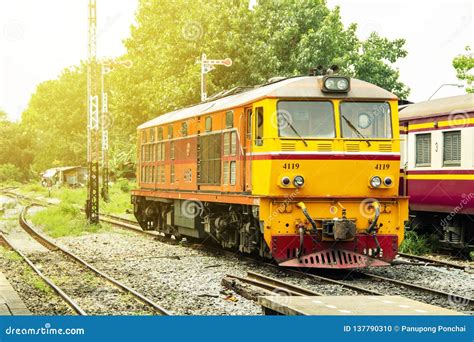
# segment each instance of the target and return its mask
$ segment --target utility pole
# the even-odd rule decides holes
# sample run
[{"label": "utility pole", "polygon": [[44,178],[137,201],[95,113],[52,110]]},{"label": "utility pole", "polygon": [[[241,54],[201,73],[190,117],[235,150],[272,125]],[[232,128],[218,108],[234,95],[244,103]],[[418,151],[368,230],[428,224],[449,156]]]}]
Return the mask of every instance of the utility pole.
[{"label": "utility pole", "polygon": [[203,53],[199,62],[201,65],[201,101],[205,101],[207,99],[206,78],[206,74],[211,71],[215,69],[214,65],[223,65],[227,67],[229,67],[232,65],[232,61],[229,57],[223,60],[208,60],[206,56],[207,55]]},{"label": "utility pole", "polygon": [[100,72],[97,60],[97,13],[96,0],[89,0],[88,13],[88,53],[87,76],[88,125],[87,126],[87,158],[88,176],[86,210],[86,216],[90,224],[95,224],[99,223],[99,97],[98,93]]},{"label": "utility pole", "polygon": [[115,67],[119,66],[127,68],[131,68],[133,64],[131,60],[119,61],[111,59],[101,61],[101,87],[102,109],[101,113],[102,151],[102,184],[101,195],[105,202],[109,202],[109,190],[108,186],[109,182],[109,159],[108,155],[109,149],[109,138],[108,134],[111,121],[108,111],[108,95],[106,90],[105,75],[111,72]]},{"label": "utility pole", "polygon": [[102,188],[101,193],[102,197],[105,202],[109,202],[110,201],[108,187],[109,181],[109,174],[108,151],[108,131],[109,127],[108,112],[108,95],[105,88],[105,74],[109,72],[110,70],[105,63],[101,63],[101,91],[102,107],[101,116],[102,138]]}]

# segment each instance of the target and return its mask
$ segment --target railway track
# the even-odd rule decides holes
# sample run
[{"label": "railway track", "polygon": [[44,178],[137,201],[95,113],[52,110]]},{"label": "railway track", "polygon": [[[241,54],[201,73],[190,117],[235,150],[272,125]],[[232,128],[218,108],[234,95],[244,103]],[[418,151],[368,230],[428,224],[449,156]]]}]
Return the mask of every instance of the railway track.
[{"label": "railway track", "polygon": [[[335,285],[363,294],[372,295],[382,295],[391,291],[382,290],[374,285],[386,284],[385,287],[392,291],[395,286],[405,289],[403,292],[410,293],[405,297],[420,297],[420,292],[437,298],[441,301],[448,302],[460,303],[471,309],[473,303],[472,299],[467,297],[458,295],[416,284],[371,274],[363,271],[351,271],[352,276],[356,276],[356,278],[346,277],[346,279],[338,279],[317,274],[291,269],[283,269],[274,264],[259,261],[260,264],[286,273],[290,275],[302,278],[310,278],[320,283]],[[154,238],[161,236],[159,233],[150,231],[143,231],[136,222],[109,214],[100,214],[101,221],[111,224],[116,227]],[[190,244],[194,246],[204,247],[209,251],[221,254],[226,254],[235,257],[235,252],[219,249],[211,246],[200,244]],[[460,265],[436,260],[429,259],[429,263],[450,268],[463,269]],[[256,263],[256,259],[242,255],[237,255],[241,258]],[[414,259],[422,261],[427,258],[413,256]],[[258,282],[255,275],[246,277]],[[411,255],[401,253],[402,256],[408,258],[412,257]],[[451,303],[444,303],[444,306],[452,306]],[[284,287],[283,283],[276,286]],[[168,240],[163,238],[164,243]],[[274,279],[274,285],[276,280]],[[425,301],[429,302],[429,299]]]},{"label": "railway track", "polygon": [[62,298],[65,303],[75,312],[79,315],[87,315],[85,311],[69,296],[59,287],[50,279],[42,273],[40,269],[23,253],[10,242],[3,233],[0,233],[1,244],[18,254],[39,277],[58,295]]},{"label": "railway track", "polygon": [[[63,248],[37,231],[26,219],[27,206],[21,211],[19,222],[24,231],[47,249],[48,253],[42,255],[36,253],[28,257],[12,244],[8,242],[9,246],[15,250],[49,286],[64,299],[75,312],[82,315],[87,314],[112,314],[116,311],[122,314],[132,314],[134,309],[144,313],[163,315],[169,315],[169,312],[148,298],[122,283],[104,273],[69,251]],[[63,290],[48,277],[43,274],[48,273],[61,280],[62,286],[68,288]],[[78,302],[91,304],[92,309],[82,309]],[[7,241],[4,235],[3,240]]]},{"label": "railway track", "polygon": [[[229,283],[229,279],[245,284],[247,284],[258,289],[264,293],[261,294],[270,295],[299,296],[323,296],[322,293],[313,291],[300,286],[258,273],[248,271],[246,277],[243,277],[230,274],[226,275],[227,283]],[[251,290],[239,290],[235,283],[228,285],[240,292],[240,294],[249,299],[256,300],[261,293],[256,292],[252,294]]]},{"label": "railway track", "polygon": [[[286,273],[290,275],[302,278],[309,278],[318,282],[332,285],[336,285],[354,292],[367,295],[384,295],[386,291],[380,291],[380,289],[374,289],[373,282],[390,284],[394,286],[406,288],[410,294],[405,294],[406,297],[413,298],[425,298],[419,294],[423,293],[437,298],[440,302],[446,302],[442,305],[449,308],[458,304],[471,308],[473,304],[473,299],[463,296],[403,281],[380,276],[362,271],[351,271],[352,275],[357,275],[359,279],[368,279],[372,282],[364,282],[357,284],[352,283],[352,280],[341,280],[299,270],[289,269],[283,269],[274,264],[262,261],[259,261],[260,264]],[[130,220],[123,220],[112,215],[107,215],[105,221],[118,227],[136,232],[145,235],[154,237],[159,236],[156,232],[144,231],[137,224]],[[250,272],[247,278],[238,279],[247,283],[254,282],[257,287],[265,288],[269,282],[273,282],[275,287],[269,291],[283,289],[283,293],[286,291],[292,295],[292,289],[285,285],[288,283],[282,282],[277,284],[277,280],[273,278],[267,277],[269,279],[262,281],[263,274],[257,279],[257,275]],[[198,244],[205,247],[209,251],[235,257],[235,252],[215,248],[211,246]],[[248,257],[240,254],[239,257],[248,261],[255,262],[254,258]],[[452,266],[439,261],[438,266]],[[228,275],[232,278],[237,279],[237,276]],[[429,297],[424,301],[429,302]],[[259,287],[258,281],[262,283]],[[311,295],[322,295],[320,293]]]},{"label": "railway track", "polygon": [[398,254],[399,256],[410,260],[421,261],[420,265],[429,264],[435,266],[443,266],[448,268],[452,268],[456,269],[465,270],[470,268],[469,266],[463,265],[456,263],[447,261],[439,260],[433,258],[405,253],[401,253],[399,252]]}]

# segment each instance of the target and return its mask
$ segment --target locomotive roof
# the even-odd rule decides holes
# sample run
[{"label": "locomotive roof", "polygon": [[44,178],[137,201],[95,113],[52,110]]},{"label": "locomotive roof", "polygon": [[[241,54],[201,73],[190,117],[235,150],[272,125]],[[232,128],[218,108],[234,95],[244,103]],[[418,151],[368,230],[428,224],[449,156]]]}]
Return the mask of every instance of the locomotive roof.
[{"label": "locomotive roof", "polygon": [[465,94],[467,95],[462,95],[437,99],[425,101],[409,105],[402,110],[400,112],[399,116],[400,120],[406,120],[423,117],[437,116],[441,114],[446,114],[467,111],[474,111],[474,94]]},{"label": "locomotive roof", "polygon": [[379,87],[364,81],[351,78],[351,85],[349,93],[325,93],[321,91],[322,76],[305,76],[289,78],[240,93],[178,110],[161,115],[139,126],[138,129],[142,129],[186,119],[199,115],[203,115],[226,110],[246,105],[265,98],[348,98],[381,99],[386,100],[397,99],[396,95]]}]

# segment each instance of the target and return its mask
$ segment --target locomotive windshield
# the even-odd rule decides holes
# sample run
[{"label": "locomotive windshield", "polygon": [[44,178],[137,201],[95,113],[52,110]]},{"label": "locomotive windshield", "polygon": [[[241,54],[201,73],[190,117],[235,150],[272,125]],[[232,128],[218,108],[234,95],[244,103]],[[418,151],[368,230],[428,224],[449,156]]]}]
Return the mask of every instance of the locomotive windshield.
[{"label": "locomotive windshield", "polygon": [[391,117],[389,104],[385,102],[342,102],[340,108],[342,131],[342,138],[392,138]]},{"label": "locomotive windshield", "polygon": [[279,130],[279,137],[308,138],[335,138],[334,112],[332,103],[327,101],[279,101],[277,115],[274,119]]}]

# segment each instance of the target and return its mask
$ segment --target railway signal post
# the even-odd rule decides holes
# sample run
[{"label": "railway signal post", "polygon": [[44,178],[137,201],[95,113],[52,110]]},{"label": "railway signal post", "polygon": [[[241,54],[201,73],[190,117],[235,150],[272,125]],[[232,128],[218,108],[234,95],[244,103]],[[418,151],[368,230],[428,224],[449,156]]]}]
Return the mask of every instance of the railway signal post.
[{"label": "railway signal post", "polygon": [[227,67],[229,67],[232,65],[232,61],[229,57],[223,60],[208,60],[206,56],[207,55],[203,53],[201,57],[201,62],[200,60],[201,68],[201,101],[205,101],[207,99],[206,78],[206,74],[211,71],[216,67],[213,66],[218,65],[223,65]]}]

